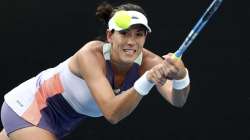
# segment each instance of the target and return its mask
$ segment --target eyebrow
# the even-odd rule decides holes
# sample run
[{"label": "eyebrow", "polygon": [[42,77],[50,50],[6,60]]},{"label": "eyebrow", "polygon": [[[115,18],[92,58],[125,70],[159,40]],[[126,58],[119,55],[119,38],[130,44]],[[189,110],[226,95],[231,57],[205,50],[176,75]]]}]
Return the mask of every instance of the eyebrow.
[{"label": "eyebrow", "polygon": [[147,31],[146,27],[140,25],[138,26],[137,26],[133,29],[137,29],[138,32],[142,31],[146,33]]},{"label": "eyebrow", "polygon": [[147,29],[143,26],[139,26],[141,25],[137,26],[123,30],[117,32],[121,33],[128,32],[133,29],[137,31],[135,32],[142,32],[146,33],[147,31]]}]

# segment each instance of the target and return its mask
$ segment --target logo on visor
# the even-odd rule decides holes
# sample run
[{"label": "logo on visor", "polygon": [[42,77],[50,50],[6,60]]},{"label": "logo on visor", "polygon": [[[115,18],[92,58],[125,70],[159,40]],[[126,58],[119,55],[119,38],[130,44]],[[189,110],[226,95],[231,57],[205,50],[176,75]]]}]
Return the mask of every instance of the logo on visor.
[{"label": "logo on visor", "polygon": [[134,16],[130,17],[133,19],[140,19],[138,17]]}]

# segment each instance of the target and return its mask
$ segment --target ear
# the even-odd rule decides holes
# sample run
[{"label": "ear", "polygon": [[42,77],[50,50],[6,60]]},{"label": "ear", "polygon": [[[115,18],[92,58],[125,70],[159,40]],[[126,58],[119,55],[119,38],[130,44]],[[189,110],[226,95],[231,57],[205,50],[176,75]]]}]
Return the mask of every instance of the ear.
[{"label": "ear", "polygon": [[145,31],[145,36],[147,37],[150,33],[147,31]]},{"label": "ear", "polygon": [[107,30],[106,33],[107,40],[110,44],[112,42],[112,38],[113,32],[111,30]]}]

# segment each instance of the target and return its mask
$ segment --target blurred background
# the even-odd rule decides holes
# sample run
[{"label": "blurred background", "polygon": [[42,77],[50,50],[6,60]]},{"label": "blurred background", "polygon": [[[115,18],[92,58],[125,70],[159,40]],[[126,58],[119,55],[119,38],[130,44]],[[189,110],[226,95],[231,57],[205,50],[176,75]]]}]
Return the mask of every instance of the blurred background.
[{"label": "blurred background", "polygon": [[[79,125],[75,132],[65,138],[64,140],[75,140],[79,139],[96,140],[148,140],[155,139],[178,140],[208,140],[227,139],[250,140],[250,78],[249,74],[250,68],[250,57],[247,53],[249,49],[249,39],[250,9],[247,1],[240,0],[236,1],[230,0],[225,0],[220,8],[208,23],[183,56],[183,60],[189,69],[191,81],[191,91],[186,105],[180,109],[173,107],[163,99],[155,89],[147,96],[145,97],[133,113],[116,125],[112,125],[103,118],[94,118],[86,121]],[[2,103],[4,94],[22,82],[34,76],[43,70],[56,65],[72,55],[86,43],[105,31],[106,27],[95,19],[95,12],[97,5],[103,1],[99,0],[76,0],[72,1],[64,0],[0,0],[0,71],[1,75],[0,82],[0,103]],[[177,0],[155,1],[149,0],[145,1],[141,0],[120,1],[116,0],[106,0],[110,3],[116,5],[127,2],[138,4],[144,8],[147,14],[152,32],[148,37],[145,47],[150,50],[160,55],[175,51],[179,46],[204,12],[213,0]]]}]

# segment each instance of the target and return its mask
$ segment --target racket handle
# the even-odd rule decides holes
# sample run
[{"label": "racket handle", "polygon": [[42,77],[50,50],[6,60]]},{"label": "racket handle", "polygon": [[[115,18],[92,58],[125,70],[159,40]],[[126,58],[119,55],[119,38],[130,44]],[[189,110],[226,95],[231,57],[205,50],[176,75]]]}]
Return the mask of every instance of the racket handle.
[{"label": "racket handle", "polygon": [[179,59],[177,60],[181,59],[182,55],[178,54],[180,53],[175,52],[172,57],[174,59]]},{"label": "racket handle", "polygon": [[183,53],[179,50],[177,50],[174,54],[173,56],[177,58],[181,58],[182,54]]}]

